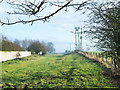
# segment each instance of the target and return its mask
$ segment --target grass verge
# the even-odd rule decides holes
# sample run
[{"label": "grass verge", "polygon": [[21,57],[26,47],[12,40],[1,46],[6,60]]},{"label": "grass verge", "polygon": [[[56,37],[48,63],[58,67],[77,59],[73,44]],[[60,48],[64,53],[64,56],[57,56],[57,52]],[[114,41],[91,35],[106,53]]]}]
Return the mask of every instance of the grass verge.
[{"label": "grass verge", "polygon": [[34,55],[27,57],[23,58],[20,60],[12,60],[4,62],[2,62],[2,87],[5,88],[116,88],[116,86],[112,84],[110,76],[109,78],[102,74],[104,71],[105,67],[102,65],[86,58],[76,53],[71,53],[73,54],[65,55],[48,55],[42,56]]}]

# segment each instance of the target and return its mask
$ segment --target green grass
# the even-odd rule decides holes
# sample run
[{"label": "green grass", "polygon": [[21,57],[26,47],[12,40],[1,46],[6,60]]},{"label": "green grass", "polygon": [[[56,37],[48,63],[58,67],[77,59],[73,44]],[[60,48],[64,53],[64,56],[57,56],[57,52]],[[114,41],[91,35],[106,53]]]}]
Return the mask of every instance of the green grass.
[{"label": "green grass", "polygon": [[21,60],[13,60],[7,61],[2,63],[2,87],[5,88],[26,88],[24,87],[31,88],[107,88],[116,87],[110,82],[111,80],[110,78],[103,75],[102,74],[102,73],[105,68],[104,66],[98,63],[96,63],[81,56],[81,55],[74,53],[67,55],[48,55],[42,56],[34,55],[27,57],[26,57]]}]

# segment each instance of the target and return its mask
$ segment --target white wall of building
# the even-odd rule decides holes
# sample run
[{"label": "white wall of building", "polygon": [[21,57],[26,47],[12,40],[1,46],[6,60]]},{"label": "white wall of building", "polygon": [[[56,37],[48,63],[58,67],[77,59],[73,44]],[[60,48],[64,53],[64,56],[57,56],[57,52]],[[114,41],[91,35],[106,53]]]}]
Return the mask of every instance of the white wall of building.
[{"label": "white wall of building", "polygon": [[25,51],[0,51],[0,62],[9,60],[14,59],[16,58],[16,54],[19,52],[21,58],[24,57],[32,55],[31,54],[31,52]]}]

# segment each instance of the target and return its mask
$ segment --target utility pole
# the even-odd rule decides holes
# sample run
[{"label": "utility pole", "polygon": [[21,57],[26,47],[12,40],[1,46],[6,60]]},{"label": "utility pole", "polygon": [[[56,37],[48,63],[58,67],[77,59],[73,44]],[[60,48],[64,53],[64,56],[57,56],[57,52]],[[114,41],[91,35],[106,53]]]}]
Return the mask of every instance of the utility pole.
[{"label": "utility pole", "polygon": [[[79,31],[80,27],[75,27],[75,50],[79,50],[80,49],[79,46],[79,41],[80,43],[79,38]],[[78,38],[77,36],[78,34]]]},{"label": "utility pole", "polygon": [[76,29],[75,32],[75,50],[77,50],[77,39],[76,34],[77,36]]},{"label": "utility pole", "polygon": [[[73,28],[75,29],[75,32],[70,31],[72,32],[70,33],[74,33],[75,35],[75,50],[81,50],[82,52],[82,28],[78,27]],[[78,30],[81,29],[81,31]]]},{"label": "utility pole", "polygon": [[82,50],[82,29],[81,27],[81,31],[80,42],[80,50]]},{"label": "utility pole", "polygon": [[80,50],[80,41],[79,36],[80,38],[80,32],[78,30],[78,50]]}]

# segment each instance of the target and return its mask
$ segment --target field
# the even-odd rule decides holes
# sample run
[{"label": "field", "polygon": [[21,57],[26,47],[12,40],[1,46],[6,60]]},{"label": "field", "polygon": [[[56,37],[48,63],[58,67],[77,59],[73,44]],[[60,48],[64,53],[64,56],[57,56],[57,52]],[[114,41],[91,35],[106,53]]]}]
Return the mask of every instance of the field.
[{"label": "field", "polygon": [[114,88],[116,87],[111,81],[110,77],[106,77],[106,76],[102,74],[106,68],[102,65],[100,64],[87,59],[79,54],[73,53],[72,54],[66,55],[59,54],[55,55],[48,55],[42,56],[34,55],[27,57],[23,58],[20,60],[12,60],[4,62],[2,62],[2,87],[5,88]]}]

